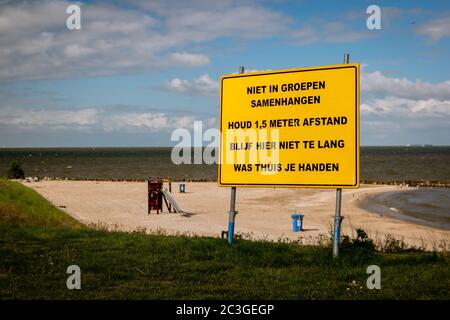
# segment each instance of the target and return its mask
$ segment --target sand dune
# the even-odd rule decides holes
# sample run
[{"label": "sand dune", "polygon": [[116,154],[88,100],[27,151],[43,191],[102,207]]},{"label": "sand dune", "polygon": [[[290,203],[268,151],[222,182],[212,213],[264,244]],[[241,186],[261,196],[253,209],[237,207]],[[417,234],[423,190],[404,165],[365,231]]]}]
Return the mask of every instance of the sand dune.
[{"label": "sand dune", "polygon": [[[40,193],[58,207],[84,223],[99,223],[117,227],[123,230],[131,230],[144,227],[150,230],[163,229],[169,234],[186,233],[218,237],[227,227],[230,196],[230,188],[222,188],[211,182],[198,182],[186,183],[186,193],[178,193],[178,183],[173,183],[174,197],[183,210],[190,214],[167,213],[147,215],[147,193],[146,183],[138,182],[57,181],[42,181],[24,184]],[[332,226],[335,206],[335,190],[307,189],[237,188],[237,203],[236,232],[257,239],[276,240],[282,238],[295,239],[302,238],[304,242],[314,242],[319,234],[328,233]],[[363,200],[367,195],[386,191],[405,190],[407,187],[391,186],[363,186],[359,189],[343,191],[342,214],[345,218],[342,225],[344,234],[351,234],[357,228],[362,228],[375,238],[383,238],[387,233],[403,239],[409,244],[424,245],[429,249],[443,241],[450,242],[450,231],[435,229],[391,218],[359,208],[357,203]],[[305,215],[303,226],[305,231],[298,233],[292,232],[291,214],[296,210]]]}]

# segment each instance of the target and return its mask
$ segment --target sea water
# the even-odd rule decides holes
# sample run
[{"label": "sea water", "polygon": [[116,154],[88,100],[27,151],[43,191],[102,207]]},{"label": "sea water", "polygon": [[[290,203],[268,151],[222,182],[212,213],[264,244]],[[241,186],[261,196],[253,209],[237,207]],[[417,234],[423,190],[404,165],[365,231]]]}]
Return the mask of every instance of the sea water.
[{"label": "sea water", "polygon": [[[5,175],[10,161],[17,160],[21,162],[27,176],[52,177],[80,179],[144,179],[149,176],[177,179],[210,180],[217,180],[217,165],[197,164],[187,164],[175,165],[171,160],[171,148],[4,148],[0,150],[0,176]],[[450,181],[450,147],[361,147],[361,180],[386,182],[414,180],[431,181]]]},{"label": "sea water", "polygon": [[361,207],[375,213],[420,224],[443,229],[450,230],[450,188],[416,188],[418,189],[396,192],[390,192],[369,196],[361,205]]}]

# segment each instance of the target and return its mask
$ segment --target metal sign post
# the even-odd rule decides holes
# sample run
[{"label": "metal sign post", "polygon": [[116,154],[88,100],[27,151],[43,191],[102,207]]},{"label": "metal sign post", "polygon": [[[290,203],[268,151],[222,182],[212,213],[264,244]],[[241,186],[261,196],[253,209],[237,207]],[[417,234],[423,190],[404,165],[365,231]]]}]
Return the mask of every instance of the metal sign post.
[{"label": "metal sign post", "polygon": [[341,203],[342,189],[338,188],[337,190],[336,188],[336,205],[334,223],[333,245],[333,256],[336,257],[339,255],[340,233],[341,231],[341,224],[343,217],[341,217]]},{"label": "metal sign post", "polygon": [[[229,213],[228,234],[228,243],[230,244],[234,243],[234,231],[235,217],[237,213],[235,209],[236,201],[236,187],[232,187],[231,190],[230,210]],[[244,73],[244,66],[240,66],[239,69],[239,73],[242,74]]]},{"label": "metal sign post", "polygon": [[[341,231],[341,225],[343,218],[342,216],[341,218],[341,209],[342,189],[337,187],[336,192],[336,205],[334,222],[333,243],[333,256],[338,258],[339,254],[340,235]],[[344,64],[348,64],[349,62],[349,54],[344,54]]]},{"label": "metal sign post", "polygon": [[235,212],[236,194],[236,187],[232,187],[231,190],[230,210],[229,213],[228,233],[228,243],[231,244],[234,242],[234,232],[235,216],[237,212],[236,210]]}]

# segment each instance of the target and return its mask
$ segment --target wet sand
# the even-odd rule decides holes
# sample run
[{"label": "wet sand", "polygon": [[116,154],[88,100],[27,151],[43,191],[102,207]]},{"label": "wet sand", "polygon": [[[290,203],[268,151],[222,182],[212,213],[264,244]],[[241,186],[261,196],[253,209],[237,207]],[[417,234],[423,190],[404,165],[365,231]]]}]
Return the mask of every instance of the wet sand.
[{"label": "wet sand", "polygon": [[368,211],[384,214],[387,216],[437,228],[446,230],[450,230],[450,188],[416,188],[407,190],[370,195],[366,199],[360,206]]},{"label": "wet sand", "polygon": [[[70,181],[41,181],[23,184],[34,189],[57,206],[83,223],[97,223],[121,230],[129,231],[139,228],[155,231],[162,228],[167,234],[185,234],[220,237],[222,231],[227,230],[228,214],[230,199],[230,188],[219,187],[215,182],[186,182],[186,193],[178,193],[178,183],[172,183],[173,195],[180,207],[188,214],[168,213],[166,209],[160,214],[147,215],[147,185],[143,182]],[[285,239],[295,240],[301,238],[304,243],[315,243],[320,234],[329,234],[332,227],[335,207],[335,189],[237,188],[237,211],[235,232],[254,239],[274,240]],[[356,228],[364,228],[373,239],[381,239],[389,233],[411,245],[424,246],[429,250],[444,242],[450,244],[450,231],[437,229],[428,226],[420,225],[363,209],[359,206],[370,195],[412,189],[407,187],[363,185],[360,189],[343,190],[342,211],[344,218],[342,225],[344,234],[353,234]],[[296,210],[305,215],[303,223],[304,232],[296,233],[292,232],[292,221],[290,215]]]}]

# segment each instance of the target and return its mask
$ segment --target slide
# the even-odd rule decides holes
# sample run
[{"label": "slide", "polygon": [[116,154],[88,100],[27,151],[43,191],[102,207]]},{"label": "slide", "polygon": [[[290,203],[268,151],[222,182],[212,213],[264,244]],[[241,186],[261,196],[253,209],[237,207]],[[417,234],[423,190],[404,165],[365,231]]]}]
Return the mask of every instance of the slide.
[{"label": "slide", "polygon": [[171,193],[165,190],[162,190],[163,194],[169,203],[171,204],[172,208],[174,208],[177,213],[182,213],[184,212],[179,206],[173,197]]}]

